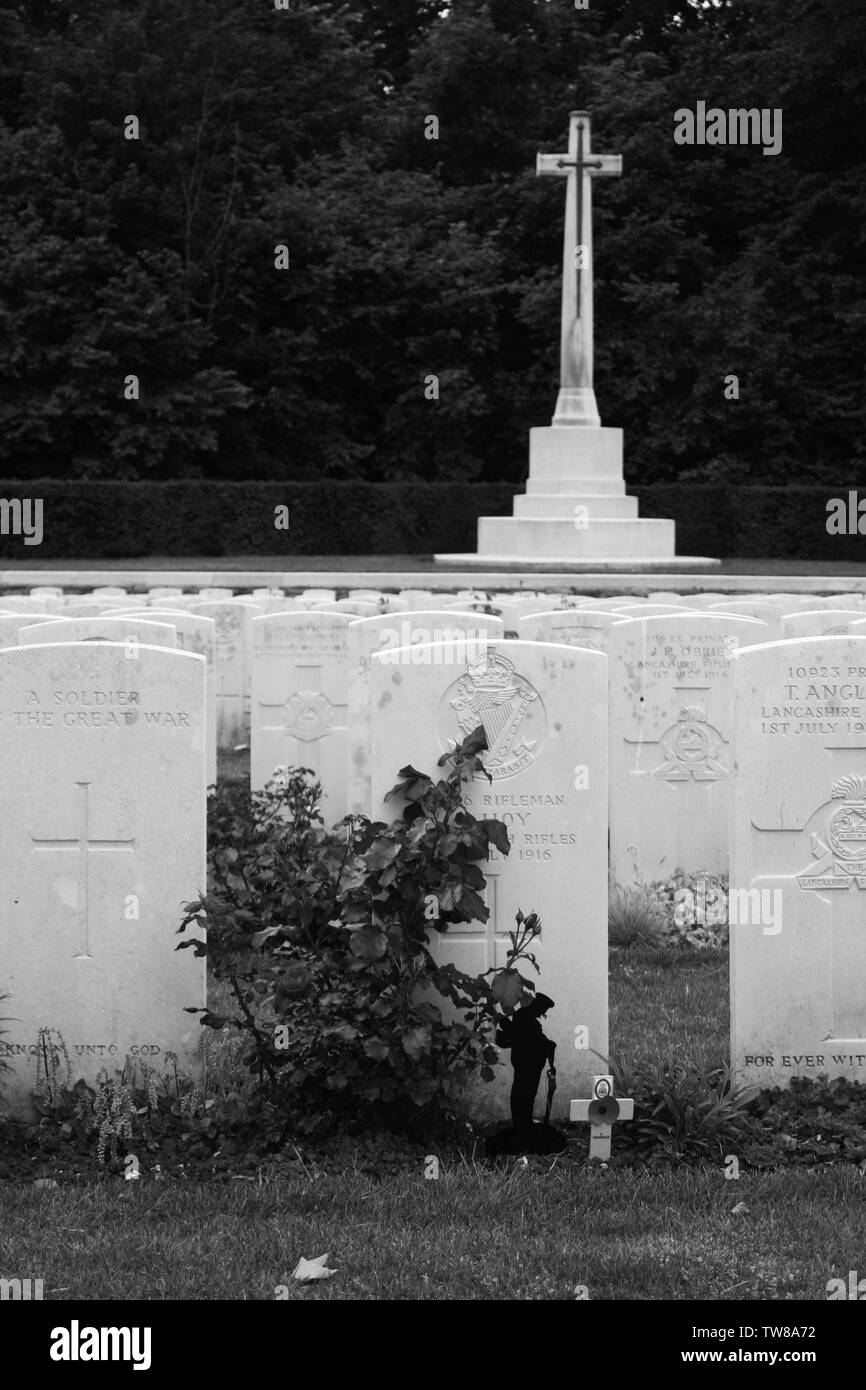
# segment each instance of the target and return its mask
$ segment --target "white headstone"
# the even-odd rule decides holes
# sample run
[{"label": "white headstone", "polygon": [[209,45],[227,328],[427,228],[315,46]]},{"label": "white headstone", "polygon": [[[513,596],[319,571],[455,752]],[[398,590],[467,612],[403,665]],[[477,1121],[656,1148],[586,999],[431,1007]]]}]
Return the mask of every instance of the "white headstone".
[{"label": "white headstone", "polygon": [[103,597],[88,595],[86,596],[71,596],[64,603],[62,612],[56,616],[67,618],[74,618],[100,615],[110,608],[124,608],[129,606],[129,597]]},{"label": "white headstone", "polygon": [[410,609],[418,608],[433,609],[442,596],[428,590],[414,589],[401,589],[398,596],[409,604]]},{"label": "white headstone", "polygon": [[47,622],[42,621],[19,628],[17,645],[97,641],[128,643],[140,643],[173,649],[177,644],[175,628],[169,624],[135,618],[94,616],[85,618],[53,618]]},{"label": "white headstone", "polygon": [[766,623],[768,628],[767,640],[776,640],[780,634],[782,610],[781,606],[764,599],[755,598],[741,599],[732,598],[731,600],[712,604],[705,610],[711,612],[720,612],[756,618]]},{"label": "white headstone", "polygon": [[657,604],[647,602],[643,603],[624,604],[615,611],[622,617],[654,617],[693,611],[683,605]]},{"label": "white headstone", "polygon": [[533,597],[521,596],[508,599],[494,599],[492,606],[501,618],[505,632],[517,636],[521,617],[535,613],[543,612],[558,605],[551,603],[549,597]]},{"label": "white headstone", "polygon": [[866,1083],[866,637],[844,636],[789,640],[740,652],[732,662],[736,770],[730,883],[732,1067],[749,1083],[784,1086],[793,1076],[843,1076]]},{"label": "white headstone", "polygon": [[48,611],[49,602],[47,598],[43,596],[1,595],[0,600],[0,608],[7,613],[31,613],[36,614]]},{"label": "white headstone", "polygon": [[836,635],[844,635],[851,631],[851,625],[864,617],[863,610],[824,609],[783,614],[781,621],[781,639],[789,639]]},{"label": "white headstone", "polygon": [[483,614],[432,609],[427,611],[415,610],[405,616],[382,615],[352,621],[348,628],[348,691],[349,713],[348,752],[348,808],[350,813],[370,816],[372,804],[371,761],[370,659],[375,652],[400,647],[416,647],[433,641],[441,645],[441,656],[452,668],[456,661],[465,666],[467,657],[482,656],[489,639],[502,639],[503,625],[501,619]]},{"label": "white headstone", "polygon": [[841,608],[850,606],[840,603],[839,599],[825,596],[817,597],[809,595],[798,596],[796,603],[791,605],[785,611],[806,613],[811,612],[822,612]]},{"label": "white headstone", "polygon": [[756,619],[705,613],[620,621],[611,628],[604,642],[610,663],[610,859],[613,876],[619,884],[647,883],[670,878],[675,871],[725,873],[728,861],[728,821],[733,782],[729,700],[730,653],[738,647],[766,639],[767,627]]},{"label": "white headstone", "polygon": [[[174,611],[190,609],[194,605],[204,602],[198,593],[190,594],[184,593],[161,598],[148,596],[146,605],[159,607],[169,603]],[[133,597],[127,602],[127,608],[130,602],[134,603],[138,600]]]},{"label": "white headstone", "polygon": [[769,603],[778,607],[781,612],[797,611],[803,595],[783,593],[773,593],[756,596],[763,602]]},{"label": "white headstone", "polygon": [[212,618],[215,623],[215,656],[214,683],[217,717],[217,743],[219,748],[230,749],[248,742],[250,729],[251,635],[250,623],[260,610],[255,601],[231,600],[201,601],[185,606],[190,613]]},{"label": "white headstone", "polygon": [[358,600],[345,599],[335,602],[316,603],[311,611],[323,613],[343,613],[353,617],[364,617],[375,616],[383,611],[383,603]]},{"label": "white headstone", "polygon": [[18,647],[0,651],[0,947],[11,1022],[0,1042],[0,1053],[12,1067],[3,1084],[14,1113],[27,1113],[36,1076],[36,1046],[41,1026],[61,1035],[69,1056],[73,1082],[81,1076],[92,1084],[102,1067],[113,1077],[128,1056],[164,1070],[173,1051],[180,1073],[197,1073],[200,1023],[183,1009],[205,1005],[204,961],[176,948],[183,904],[205,890],[204,661],[195,655],[141,646],[133,660],[120,645],[96,643]]},{"label": "white headstone", "polygon": [[312,770],[322,785],[322,812],[327,824],[333,824],[347,814],[348,651],[347,634],[350,614],[299,613],[260,616],[252,621],[252,704],[250,770],[252,790],[260,789],[273,778],[276,767],[304,767]]},{"label": "white headstone", "polygon": [[32,614],[13,614],[0,616],[0,647],[17,645],[17,633],[24,627],[31,627],[53,621],[53,615],[37,615]]},{"label": "white headstone", "polygon": [[725,601],[727,596],[722,593],[706,591],[704,592],[687,595],[689,606],[693,609],[704,610],[719,602]]},{"label": "white headstone", "polygon": [[624,606],[634,602],[633,597],[621,597],[608,599],[602,598],[596,598],[581,600],[580,608],[590,608],[594,611],[616,613]]},{"label": "white headstone", "polygon": [[206,745],[207,749],[206,776],[208,787],[217,782],[217,736],[215,682],[215,620],[202,614],[153,606],[131,610],[118,616],[139,618],[171,625],[176,634],[176,644],[179,649],[203,656],[206,664]]},{"label": "white headstone", "polygon": [[[59,614],[63,607],[63,590],[56,586],[39,586],[29,590],[29,597],[39,599],[42,605],[41,611],[51,614]],[[0,597],[0,607],[4,600]]]},{"label": "white headstone", "polygon": [[547,612],[531,614],[520,618],[518,625],[519,637],[523,640],[574,646],[590,650],[605,651],[607,633],[619,619],[614,613],[591,612],[580,609],[558,609]]},{"label": "white headstone", "polygon": [[441,611],[458,611],[463,612],[472,611],[476,612],[494,610],[492,616],[500,616],[499,610],[502,606],[483,596],[479,598],[447,599],[441,606]]},{"label": "white headstone", "polygon": [[[494,782],[481,779],[466,789],[467,801],[475,816],[501,819],[507,823],[512,846],[508,857],[495,854],[485,867],[490,918],[451,928],[444,936],[431,932],[431,948],[438,961],[451,961],[472,975],[504,965],[517,910],[538,912],[543,923],[535,947],[541,975],[523,969],[556,1006],[545,1022],[545,1031],[557,1044],[558,1088],[554,1115],[566,1113],[568,1102],[599,1068],[597,1054],[607,1058],[607,743],[606,660],[603,654],[543,644],[504,641],[490,646],[483,666],[456,668],[435,664],[436,645],[423,648],[429,659],[419,663],[415,648],[372,656],[371,667],[373,818],[392,821],[402,812],[399,803],[384,799],[407,763],[436,778],[438,757],[482,723],[491,749],[484,757]],[[497,1065],[498,1081],[482,1092],[502,1112],[512,1072],[507,1057]]]}]

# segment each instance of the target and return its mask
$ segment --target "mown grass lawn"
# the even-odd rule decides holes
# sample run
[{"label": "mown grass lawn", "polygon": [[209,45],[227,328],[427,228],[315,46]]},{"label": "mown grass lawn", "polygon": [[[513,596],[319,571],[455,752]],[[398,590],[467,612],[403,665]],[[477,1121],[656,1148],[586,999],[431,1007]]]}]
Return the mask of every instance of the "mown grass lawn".
[{"label": "mown grass lawn", "polygon": [[[590,1300],[825,1300],[827,1281],[862,1266],[866,1229],[863,1181],[857,1169],[788,1170],[726,1182],[720,1169],[699,1171],[592,1170],[567,1158],[499,1172],[445,1163],[438,1181],[425,1180],[421,1168],[379,1181],[367,1174],[304,1174],[267,1181],[231,1180],[224,1185],[109,1182],[42,1193],[20,1188],[2,1194],[2,1272],[44,1279],[46,1299],[270,1300],[282,1285],[288,1298],[573,1300],[583,1285]],[[300,1257],[317,1257],[330,1250],[334,1278],[309,1287],[294,1283],[290,1275]],[[734,1216],[732,1209],[744,1201],[749,1211]]]},{"label": "mown grass lawn", "polygon": [[[44,1279],[46,1297],[56,1299],[272,1300],[283,1285],[290,1299],[572,1299],[583,1285],[590,1300],[825,1299],[827,1281],[862,1266],[866,1244],[866,1180],[856,1166],[782,1169],[726,1181],[722,1165],[651,1170],[614,1161],[608,1170],[589,1169],[583,1136],[561,1157],[493,1169],[475,1161],[442,1156],[438,1181],[426,1179],[421,1160],[394,1174],[345,1156],[336,1164],[297,1163],[297,1172],[196,1181],[142,1179],[132,1183],[116,1176],[42,1191],[21,1183],[0,1185],[0,1274]],[[674,951],[637,947],[611,953],[612,1040],[615,1054],[716,1064],[727,1057],[727,965],[724,951]],[[290,1279],[297,1261],[330,1252],[335,1278],[305,1287]]]},{"label": "mown grass lawn", "polygon": [[643,1058],[655,1063],[670,1059],[692,1063],[701,1068],[721,1065],[729,1061],[729,970],[727,949],[704,948],[700,950],[637,945],[611,951],[609,980],[610,1002],[610,1044],[613,1056],[632,1064]]}]

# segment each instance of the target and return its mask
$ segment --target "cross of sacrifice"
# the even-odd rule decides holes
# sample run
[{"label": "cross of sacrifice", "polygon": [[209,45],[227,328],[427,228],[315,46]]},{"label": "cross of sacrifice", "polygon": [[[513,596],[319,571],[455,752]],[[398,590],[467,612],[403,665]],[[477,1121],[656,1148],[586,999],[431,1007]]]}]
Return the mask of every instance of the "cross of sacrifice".
[{"label": "cross of sacrifice", "polygon": [[634,1103],[633,1098],[615,1098],[613,1077],[609,1075],[596,1075],[593,1079],[593,1096],[591,1100],[572,1100],[570,1106],[570,1121],[575,1122],[590,1122],[590,1141],[589,1156],[592,1161],[609,1161],[611,1150],[612,1126],[619,1119],[632,1120]]},{"label": "cross of sacrifice", "polygon": [[73,955],[73,959],[93,959],[89,947],[89,872],[90,854],[101,851],[134,853],[135,837],[114,840],[89,838],[89,782],[82,781],[74,783],[79,789],[77,816],[78,824],[76,836],[66,838],[42,838],[31,835],[34,853],[47,852],[70,852],[78,854],[76,894],[76,906],[80,947]]},{"label": "cross of sacrifice", "polygon": [[586,111],[571,112],[567,154],[537,154],[536,174],[567,177],[563,256],[560,390],[552,423],[556,426],[601,426],[593,388],[593,291],[591,202],[593,176],[619,176],[622,171],[622,156],[594,154],[590,146],[590,117]]}]

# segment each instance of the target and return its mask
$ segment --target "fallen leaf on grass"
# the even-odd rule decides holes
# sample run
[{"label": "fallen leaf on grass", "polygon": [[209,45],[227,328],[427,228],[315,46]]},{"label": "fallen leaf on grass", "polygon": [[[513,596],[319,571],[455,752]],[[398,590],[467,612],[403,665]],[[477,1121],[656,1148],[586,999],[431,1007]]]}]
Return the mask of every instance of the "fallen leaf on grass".
[{"label": "fallen leaf on grass", "polygon": [[731,1211],[731,1215],[742,1215],[750,1213],[750,1209],[745,1202],[739,1202]]},{"label": "fallen leaf on grass", "polygon": [[293,1272],[294,1279],[299,1282],[310,1282],[331,1277],[337,1272],[326,1267],[331,1252],[327,1252],[321,1256],[308,1260],[302,1257]]}]

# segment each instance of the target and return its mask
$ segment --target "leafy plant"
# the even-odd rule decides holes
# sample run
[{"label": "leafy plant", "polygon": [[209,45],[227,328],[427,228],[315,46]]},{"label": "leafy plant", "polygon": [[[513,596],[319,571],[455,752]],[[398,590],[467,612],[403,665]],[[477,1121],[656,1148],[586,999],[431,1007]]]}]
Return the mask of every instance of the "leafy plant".
[{"label": "leafy plant", "polygon": [[632,1148],[654,1161],[722,1157],[733,1143],[742,1143],[751,1125],[748,1108],[756,1094],[755,1088],[737,1088],[727,1065],[703,1068],[667,1059],[656,1064],[640,1063],[630,1070],[621,1061],[612,1067],[617,1094],[633,1096],[635,1103],[634,1119],[622,1126],[620,1132]]},{"label": "leafy plant", "polygon": [[746,1161],[758,1167],[774,1167],[780,1164],[810,1165],[839,1160],[858,1163],[862,1167],[866,1161],[866,1086],[841,1077],[830,1080],[824,1075],[815,1078],[793,1077],[788,1087],[761,1090],[749,1107],[755,1122],[749,1142],[743,1151]]},{"label": "leafy plant", "polygon": [[649,889],[642,885],[621,886],[611,879],[609,887],[608,910],[608,936],[610,946],[628,946],[638,941],[659,942],[663,939],[665,923],[662,911],[656,898]]},{"label": "leafy plant", "polygon": [[64,1038],[58,1030],[43,1025],[39,1030],[37,1042],[36,1065],[36,1081],[34,1087],[34,1096],[50,1108],[56,1106],[63,1091],[71,1087],[71,1062]]},{"label": "leafy plant", "polygon": [[[288,770],[262,794],[219,788],[212,802],[210,891],[188,907],[179,932],[195,924],[207,929],[207,944],[195,937],[180,944],[208,957],[213,978],[228,981],[236,1009],[232,1014],[198,1010],[206,1027],[240,1029],[250,1045],[245,1060],[258,1076],[263,1100],[282,1109],[286,1128],[309,1133],[346,1116],[406,1126],[426,1110],[457,1107],[470,1072],[491,1080],[498,1051],[489,1041],[497,1004],[532,982],[513,978],[535,930],[535,921],[519,917],[507,970],[476,978],[434,959],[427,936],[463,922],[488,919],[483,868],[492,847],[506,855],[510,846],[504,823],[474,816],[464,803],[464,782],[484,775],[485,732],[480,728],[438,761],[438,778],[404,766],[390,795],[406,803],[399,817],[389,824],[351,816],[328,832],[319,811],[320,787],[301,769]],[[451,1005],[446,1011],[436,1002],[437,994]]]},{"label": "leafy plant", "polygon": [[678,867],[669,879],[652,883],[648,890],[655,900],[662,914],[666,939],[670,944],[693,946],[699,948],[724,946],[729,939],[728,912],[728,880],[726,875],[700,870],[689,873]]},{"label": "leafy plant", "polygon": [[[127,1058],[121,1071],[112,1077],[103,1067],[92,1086],[81,1077],[72,1084],[68,1050],[59,1030],[41,1028],[37,1056],[37,1079],[33,1094],[43,1134],[49,1134],[55,1126],[61,1139],[76,1139],[81,1146],[88,1146],[95,1140],[99,1165],[109,1164],[132,1146],[155,1149],[171,1131],[178,1135],[207,1130],[207,1114],[211,1104],[191,1081],[178,1075],[176,1067],[162,1075],[146,1063]],[[167,1061],[175,1062],[174,1054],[167,1053]]]}]

